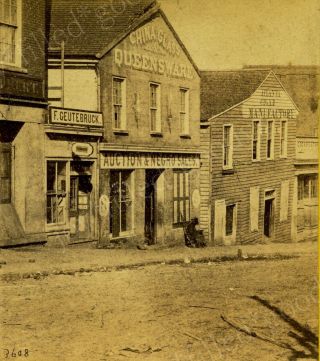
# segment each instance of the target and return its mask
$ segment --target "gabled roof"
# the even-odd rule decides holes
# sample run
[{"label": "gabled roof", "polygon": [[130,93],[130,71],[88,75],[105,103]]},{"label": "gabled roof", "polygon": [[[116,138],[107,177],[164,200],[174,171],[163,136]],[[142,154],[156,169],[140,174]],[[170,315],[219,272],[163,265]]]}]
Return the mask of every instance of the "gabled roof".
[{"label": "gabled roof", "polygon": [[268,76],[271,70],[236,70],[234,71],[201,71],[201,120],[205,121],[214,116],[242,102],[251,96]]},{"label": "gabled roof", "polygon": [[161,16],[199,75],[199,70],[182,42],[159,5],[156,0],[123,1],[119,0],[49,0],[49,20],[50,24],[49,37],[49,50],[55,48],[59,48],[63,39],[65,42],[65,56],[102,58],[107,53],[128,35],[138,27],[142,25],[154,16],[159,15]]},{"label": "gabled roof", "polygon": [[122,34],[140,17],[149,10],[155,4],[154,0],[125,1],[113,0],[49,0],[48,8],[50,25],[49,36],[49,49],[60,47],[62,39],[65,41],[65,56],[87,56],[94,57],[116,38]]},{"label": "gabled roof", "polygon": [[299,115],[297,121],[297,136],[315,136],[315,130],[318,126],[320,107],[319,103],[320,95],[320,66],[289,65],[285,66],[274,65],[260,66],[253,65],[251,66],[247,66],[248,69],[258,69],[265,68],[272,69],[285,88],[288,93],[299,108]]}]

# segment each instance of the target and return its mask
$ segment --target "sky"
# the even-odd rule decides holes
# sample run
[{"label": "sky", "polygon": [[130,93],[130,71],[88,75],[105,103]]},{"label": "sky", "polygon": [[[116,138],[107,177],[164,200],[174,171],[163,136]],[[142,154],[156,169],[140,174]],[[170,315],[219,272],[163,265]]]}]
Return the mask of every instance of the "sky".
[{"label": "sky", "polygon": [[320,0],[160,0],[161,6],[173,26],[195,62],[201,70],[212,69],[233,69],[240,68],[244,65],[269,65],[273,64],[282,65],[320,65]]}]

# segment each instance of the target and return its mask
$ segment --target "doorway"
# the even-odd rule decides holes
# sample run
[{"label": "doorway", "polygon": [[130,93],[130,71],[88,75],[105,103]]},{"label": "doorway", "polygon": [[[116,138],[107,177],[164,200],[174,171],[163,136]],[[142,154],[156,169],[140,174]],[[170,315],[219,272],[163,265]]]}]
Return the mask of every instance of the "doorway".
[{"label": "doorway", "polygon": [[265,199],[264,216],[264,235],[269,238],[273,236],[274,228],[274,198],[269,198],[271,199]]},{"label": "doorway", "polygon": [[157,208],[157,200],[156,202],[157,194],[157,180],[160,175],[162,171],[160,170],[155,170],[146,170],[145,177],[145,236],[146,242],[150,245],[155,244],[156,240]]},{"label": "doorway", "polygon": [[90,223],[90,197],[92,189],[91,175],[78,175],[70,177],[70,200],[69,204],[70,236],[72,242],[80,242],[89,239],[91,234]]}]

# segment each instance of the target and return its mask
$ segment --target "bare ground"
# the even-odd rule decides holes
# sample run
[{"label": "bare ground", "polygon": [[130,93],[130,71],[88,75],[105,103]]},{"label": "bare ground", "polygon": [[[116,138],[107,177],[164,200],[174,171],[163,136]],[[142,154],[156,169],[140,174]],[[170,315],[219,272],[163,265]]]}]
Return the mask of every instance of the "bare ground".
[{"label": "bare ground", "polygon": [[[247,361],[316,359],[316,341],[311,339],[318,331],[317,256],[308,254],[295,259],[285,260],[214,263],[210,264],[158,265],[132,270],[115,271],[103,273],[77,273],[72,276],[51,276],[38,280],[32,279],[3,282],[1,288],[2,300],[0,309],[2,340],[1,359],[11,359],[13,348],[16,355],[16,360],[54,361],[103,360],[113,361],[130,359],[134,360]],[[28,356],[23,356],[28,348]],[[254,295],[260,298],[249,298]]]}]

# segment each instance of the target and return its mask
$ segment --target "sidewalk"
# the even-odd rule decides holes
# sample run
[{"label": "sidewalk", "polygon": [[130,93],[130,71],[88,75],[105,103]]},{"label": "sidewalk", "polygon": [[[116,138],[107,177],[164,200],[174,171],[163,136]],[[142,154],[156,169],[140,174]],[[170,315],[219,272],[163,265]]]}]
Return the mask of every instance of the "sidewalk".
[{"label": "sidewalk", "polygon": [[254,245],[244,245],[213,247],[199,249],[183,247],[162,249],[158,249],[148,248],[147,250],[129,249],[103,249],[81,248],[66,248],[58,249],[48,248],[44,246],[35,246],[26,248],[6,249],[0,249],[0,278],[3,280],[26,278],[39,278],[53,274],[74,274],[77,272],[106,272],[114,269],[131,268],[163,263],[215,262],[230,260],[238,260],[238,250],[241,249],[245,260],[254,257],[253,259],[276,258],[314,254],[318,252],[318,242],[306,242],[304,243],[292,243],[288,244],[280,243],[276,243],[265,245],[260,244]]}]

